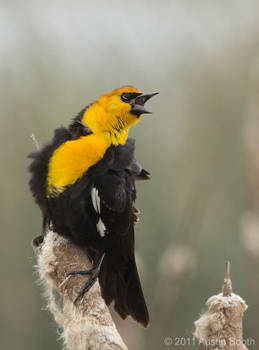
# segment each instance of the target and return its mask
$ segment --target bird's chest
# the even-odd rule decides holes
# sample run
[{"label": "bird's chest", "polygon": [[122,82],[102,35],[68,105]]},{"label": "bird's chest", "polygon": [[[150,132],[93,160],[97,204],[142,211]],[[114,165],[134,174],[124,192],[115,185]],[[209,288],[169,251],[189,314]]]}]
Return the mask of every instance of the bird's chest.
[{"label": "bird's chest", "polygon": [[65,190],[67,186],[74,184],[78,180],[87,172],[89,168],[99,162],[103,157],[110,144],[110,141],[97,135],[89,135],[76,140],[67,141],[63,144],[55,151],[50,159],[47,180],[47,197],[56,197]]}]

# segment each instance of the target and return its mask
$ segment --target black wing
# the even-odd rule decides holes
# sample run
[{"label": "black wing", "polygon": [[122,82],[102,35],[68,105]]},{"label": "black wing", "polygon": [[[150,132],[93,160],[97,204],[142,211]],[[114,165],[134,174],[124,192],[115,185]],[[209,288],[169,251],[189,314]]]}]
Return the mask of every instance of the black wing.
[{"label": "black wing", "polygon": [[91,197],[97,216],[97,227],[104,239],[106,256],[103,262],[99,278],[103,297],[108,305],[114,300],[114,307],[123,319],[128,315],[130,315],[145,326],[147,326],[149,319],[148,313],[137,270],[134,251],[134,209],[133,204],[136,198],[135,179],[140,178],[144,179],[149,178],[148,174],[137,162],[134,156],[135,145],[133,139],[128,139],[124,146],[115,147],[111,147],[104,158],[99,170],[104,170],[94,176],[93,188],[94,194],[99,196],[99,202],[95,202],[95,196]]}]

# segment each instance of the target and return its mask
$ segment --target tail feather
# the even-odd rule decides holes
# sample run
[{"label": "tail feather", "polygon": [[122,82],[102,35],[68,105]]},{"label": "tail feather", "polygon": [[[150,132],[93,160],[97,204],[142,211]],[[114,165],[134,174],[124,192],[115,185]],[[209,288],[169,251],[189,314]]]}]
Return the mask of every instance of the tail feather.
[{"label": "tail feather", "polygon": [[102,295],[108,306],[114,299],[114,308],[124,320],[129,314],[137,321],[141,323],[146,328],[149,322],[149,317],[147,308],[142,290],[138,273],[134,256],[129,260],[126,266],[113,265],[111,260],[109,259],[109,255],[106,255],[102,265],[102,267],[99,279],[102,291]]},{"label": "tail feather", "polygon": [[127,295],[127,301],[128,307],[131,312],[131,316],[139,322],[146,328],[149,322],[149,316],[142,289],[137,269],[136,263],[134,257],[134,261],[131,262],[132,266],[131,271],[128,282]]}]

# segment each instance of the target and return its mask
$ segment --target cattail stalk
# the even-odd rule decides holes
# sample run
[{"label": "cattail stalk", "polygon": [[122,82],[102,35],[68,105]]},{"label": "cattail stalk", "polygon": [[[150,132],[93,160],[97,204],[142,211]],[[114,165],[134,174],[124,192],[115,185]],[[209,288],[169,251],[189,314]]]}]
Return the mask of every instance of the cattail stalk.
[{"label": "cattail stalk", "polygon": [[232,283],[230,277],[230,263],[227,262],[226,267],[225,276],[222,288],[222,293],[214,296],[210,297],[206,303],[209,310],[199,318],[195,323],[195,330],[194,334],[197,339],[206,345],[206,349],[211,350],[246,350],[247,348],[243,343],[243,328],[242,326],[243,314],[247,307],[245,301],[239,296],[233,293],[232,292]]},{"label": "cattail stalk", "polygon": [[34,244],[38,259],[38,269],[41,281],[43,281],[46,287],[45,293],[48,303],[48,308],[52,313],[59,326],[63,331],[61,337],[63,338],[65,349],[72,350],[127,350],[126,346],[120,336],[111,317],[109,310],[101,296],[100,286],[97,281],[79,302],[75,304],[73,302],[79,292],[83,287],[89,277],[80,275],[68,276],[67,274],[72,271],[89,270],[92,266],[84,250],[67,240],[56,233],[49,231],[42,241],[38,239],[34,240]]}]

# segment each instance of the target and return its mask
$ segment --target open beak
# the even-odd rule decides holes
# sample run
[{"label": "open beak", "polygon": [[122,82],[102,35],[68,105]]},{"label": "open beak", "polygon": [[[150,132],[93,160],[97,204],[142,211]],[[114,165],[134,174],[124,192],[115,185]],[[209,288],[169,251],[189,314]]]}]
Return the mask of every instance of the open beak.
[{"label": "open beak", "polygon": [[153,113],[145,109],[144,104],[152,97],[158,94],[158,92],[154,92],[156,93],[142,94],[141,94],[136,97],[130,101],[131,107],[132,105],[131,113],[135,114],[138,118],[141,114],[149,114]]}]

